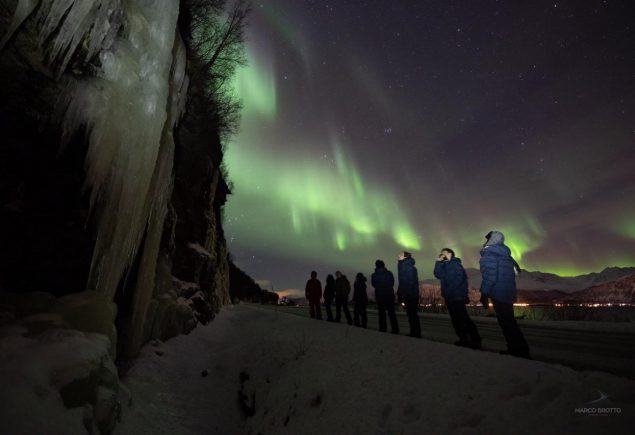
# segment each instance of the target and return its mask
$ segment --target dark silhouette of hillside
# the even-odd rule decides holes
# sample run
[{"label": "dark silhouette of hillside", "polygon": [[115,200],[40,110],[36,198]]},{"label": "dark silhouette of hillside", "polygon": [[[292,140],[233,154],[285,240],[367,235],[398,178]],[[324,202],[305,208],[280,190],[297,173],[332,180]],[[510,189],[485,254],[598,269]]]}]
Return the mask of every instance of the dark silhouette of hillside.
[{"label": "dark silhouette of hillside", "polygon": [[279,296],[275,292],[271,292],[263,289],[248,275],[234,264],[230,258],[229,265],[229,290],[231,301],[235,303],[242,301],[255,302],[265,304],[277,304]]}]

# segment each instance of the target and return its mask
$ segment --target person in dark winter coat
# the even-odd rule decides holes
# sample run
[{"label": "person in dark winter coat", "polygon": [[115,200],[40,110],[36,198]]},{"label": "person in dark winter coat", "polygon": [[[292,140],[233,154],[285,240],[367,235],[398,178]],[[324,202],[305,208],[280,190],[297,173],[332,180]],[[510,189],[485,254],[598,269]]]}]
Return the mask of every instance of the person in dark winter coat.
[{"label": "person in dark winter coat", "polygon": [[385,263],[381,260],[375,261],[375,271],[371,276],[371,283],[375,291],[375,298],[377,305],[379,321],[379,329],[382,333],[387,331],[386,314],[388,314],[391,326],[391,331],[394,335],[399,333],[399,326],[396,318],[395,307],[394,280],[393,274],[385,268]]},{"label": "person in dark winter coat", "polygon": [[332,303],[335,297],[335,279],[330,273],[327,277],[323,295],[324,300],[324,304],[327,317],[327,321],[334,321],[333,316],[331,308]]},{"label": "person in dark winter coat", "polygon": [[510,249],[504,243],[504,235],[498,231],[492,231],[486,235],[486,241],[481,251],[480,268],[482,276],[482,282],[480,290],[482,295],[481,300],[487,302],[487,298],[492,300],[499,324],[507,343],[507,350],[500,352],[507,354],[530,359],[529,347],[514,317],[513,304],[517,298],[515,276],[518,271],[516,261],[512,258]]},{"label": "person in dark winter coat", "polygon": [[317,278],[317,272],[312,271],[310,276],[312,277],[307,281],[305,288],[305,296],[309,303],[310,313],[310,317],[321,321],[321,314],[320,301],[322,297],[322,289],[321,282]]},{"label": "person in dark winter coat", "polygon": [[366,308],[368,300],[366,283],[367,279],[362,273],[357,273],[354,285],[353,301],[354,303],[354,326],[360,326],[363,328],[367,328],[367,315]]},{"label": "person in dark winter coat", "polygon": [[441,283],[441,291],[443,296],[455,331],[459,339],[454,345],[481,349],[481,337],[478,332],[476,326],[469,316],[465,305],[469,302],[467,276],[460,259],[456,257],[453,249],[445,248],[441,252],[435,264],[434,275]]},{"label": "person in dark winter coat", "polygon": [[341,311],[343,310],[348,324],[351,325],[352,323],[352,319],[348,307],[348,303],[350,291],[350,283],[345,275],[344,275],[338,270],[335,275],[336,275],[335,286],[335,293],[336,311],[335,322],[340,322],[341,318]]},{"label": "person in dark winter coat", "polygon": [[397,293],[400,299],[404,302],[410,328],[410,337],[421,338],[421,332],[420,323],[418,315],[419,293],[419,284],[418,273],[415,264],[415,260],[409,252],[404,252],[399,255],[398,268],[399,284]]}]

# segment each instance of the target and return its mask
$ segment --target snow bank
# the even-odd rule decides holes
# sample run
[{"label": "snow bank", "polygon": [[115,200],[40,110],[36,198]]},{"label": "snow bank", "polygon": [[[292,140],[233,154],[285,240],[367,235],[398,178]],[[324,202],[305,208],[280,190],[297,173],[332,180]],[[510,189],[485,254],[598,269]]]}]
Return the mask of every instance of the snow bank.
[{"label": "snow bank", "polygon": [[116,420],[119,408],[117,371],[108,354],[110,343],[106,335],[92,334],[63,328],[64,323],[60,316],[53,314],[38,314],[20,320],[20,324],[9,325],[0,329],[0,384],[3,397],[0,403],[0,433],[7,434],[87,434],[87,428],[102,429],[112,426]]},{"label": "snow bank", "polygon": [[[449,345],[312,320],[242,304],[225,308],[210,326],[200,327],[187,336],[180,336],[157,347],[147,346],[125,381],[134,399],[116,433],[196,434],[201,433],[377,434],[386,433],[629,433],[635,422],[635,382],[607,374],[575,371],[566,367],[459,348]],[[608,415],[591,417],[592,409],[603,409]]]}]

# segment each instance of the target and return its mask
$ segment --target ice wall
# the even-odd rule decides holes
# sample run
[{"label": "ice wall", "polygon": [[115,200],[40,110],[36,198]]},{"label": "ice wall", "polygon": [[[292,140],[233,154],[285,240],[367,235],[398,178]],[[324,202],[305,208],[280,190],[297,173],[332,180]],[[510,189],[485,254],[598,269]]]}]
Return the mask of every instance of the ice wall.
[{"label": "ice wall", "polygon": [[162,132],[161,143],[157,163],[150,186],[151,198],[147,235],[144,243],[142,256],[135,289],[130,335],[127,345],[127,354],[132,355],[136,353],[143,344],[147,310],[153,295],[157,265],[157,261],[161,245],[163,227],[173,186],[173,165],[175,144],[173,134],[174,128],[180,119],[184,111],[187,96],[188,78],[185,73],[186,55],[185,45],[177,31],[173,49],[173,63],[169,83],[168,108],[166,121]]},{"label": "ice wall", "polygon": [[[83,127],[87,127],[86,187],[90,190],[90,204],[96,224],[96,240],[88,286],[112,298],[122,277],[134,259],[147,227],[159,235],[148,233],[147,241],[160,236],[162,221],[170,194],[174,146],[171,130],[182,114],[188,82],[185,72],[185,50],[176,29],[179,6],[179,0],[19,0],[6,41],[23,22],[32,15],[40,29],[40,43],[53,70],[62,75],[66,71],[70,62],[83,62],[91,76],[64,74],[66,89],[58,105],[63,112],[64,137],[69,138]],[[123,23],[122,28],[115,27],[114,21]]]}]

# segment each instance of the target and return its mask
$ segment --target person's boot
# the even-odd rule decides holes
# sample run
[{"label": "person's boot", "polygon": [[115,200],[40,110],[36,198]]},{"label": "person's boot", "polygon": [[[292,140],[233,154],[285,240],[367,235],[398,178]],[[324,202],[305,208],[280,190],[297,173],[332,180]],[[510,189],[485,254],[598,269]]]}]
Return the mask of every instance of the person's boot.
[{"label": "person's boot", "polygon": [[459,340],[455,342],[454,341],[454,345],[460,347],[469,347],[470,343],[466,340]]}]

